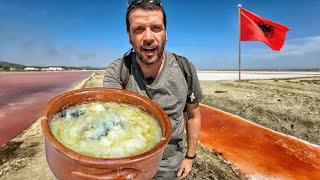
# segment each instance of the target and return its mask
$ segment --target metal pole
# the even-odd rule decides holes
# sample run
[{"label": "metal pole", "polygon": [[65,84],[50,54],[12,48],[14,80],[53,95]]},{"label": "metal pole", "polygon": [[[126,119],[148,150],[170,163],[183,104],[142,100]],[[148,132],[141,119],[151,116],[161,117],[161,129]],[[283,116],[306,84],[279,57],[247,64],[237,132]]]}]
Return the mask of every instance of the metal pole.
[{"label": "metal pole", "polygon": [[239,81],[241,81],[241,40],[240,42],[241,36],[241,19],[240,8],[243,6],[240,4],[237,5],[238,9],[238,17],[239,21],[238,19],[239,25],[239,34],[238,49],[238,67],[239,77]]}]

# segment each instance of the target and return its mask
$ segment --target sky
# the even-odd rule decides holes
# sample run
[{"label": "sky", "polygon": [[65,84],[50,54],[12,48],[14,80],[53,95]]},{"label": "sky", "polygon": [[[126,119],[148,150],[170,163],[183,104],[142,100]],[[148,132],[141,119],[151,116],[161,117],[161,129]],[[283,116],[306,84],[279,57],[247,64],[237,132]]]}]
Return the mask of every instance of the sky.
[{"label": "sky", "polygon": [[[169,40],[166,45],[166,50],[185,56],[199,69],[236,69],[238,65],[238,13],[237,4],[241,3],[244,8],[256,14],[289,27],[284,46],[280,52],[274,51],[261,42],[241,42],[242,69],[283,69],[320,68],[320,20],[320,0],[203,0],[199,1],[183,0],[164,0],[164,6],[167,16],[167,31]],[[4,0],[0,0],[0,61],[4,61],[32,66],[82,66],[105,67],[113,61],[123,56],[125,52],[131,48],[126,31],[125,16],[127,5],[127,0]]]}]

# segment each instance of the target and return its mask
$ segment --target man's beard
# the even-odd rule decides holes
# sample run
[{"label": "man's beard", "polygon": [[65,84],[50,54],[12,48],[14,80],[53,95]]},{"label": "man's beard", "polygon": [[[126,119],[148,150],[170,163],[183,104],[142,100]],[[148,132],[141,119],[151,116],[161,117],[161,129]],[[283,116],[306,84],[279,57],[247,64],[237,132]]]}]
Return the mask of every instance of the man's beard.
[{"label": "man's beard", "polygon": [[[145,58],[144,58],[141,52],[141,51],[135,51],[139,59],[139,61],[146,65],[150,65],[155,64],[161,60],[163,56],[164,49],[165,47],[166,41],[162,41],[164,42],[162,43],[160,48],[156,55],[151,59],[153,60]],[[141,50],[142,50],[142,49],[141,45],[140,47],[137,47]]]}]

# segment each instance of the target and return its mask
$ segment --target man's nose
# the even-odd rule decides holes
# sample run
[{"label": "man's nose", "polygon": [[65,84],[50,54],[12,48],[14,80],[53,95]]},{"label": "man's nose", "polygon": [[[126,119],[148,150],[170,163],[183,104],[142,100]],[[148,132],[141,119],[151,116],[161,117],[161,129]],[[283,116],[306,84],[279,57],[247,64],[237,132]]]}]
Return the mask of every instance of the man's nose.
[{"label": "man's nose", "polygon": [[148,27],[145,32],[144,43],[149,43],[147,44],[152,43],[154,42],[154,38],[153,33]]}]

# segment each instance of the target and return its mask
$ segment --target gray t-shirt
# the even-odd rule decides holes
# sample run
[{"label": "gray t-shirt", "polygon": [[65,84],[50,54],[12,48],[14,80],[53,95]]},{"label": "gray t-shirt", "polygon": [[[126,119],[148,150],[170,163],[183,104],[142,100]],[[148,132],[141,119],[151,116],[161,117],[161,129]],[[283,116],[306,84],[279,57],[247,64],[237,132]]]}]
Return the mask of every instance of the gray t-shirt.
[{"label": "gray t-shirt", "polygon": [[[135,92],[148,97],[160,105],[167,114],[172,123],[173,133],[168,145],[165,147],[163,158],[160,164],[159,170],[164,171],[177,171],[184,156],[184,116],[183,111],[187,102],[188,104],[199,103],[203,96],[198,78],[194,67],[190,62],[191,70],[193,87],[191,97],[187,98],[188,94],[188,85],[175,57],[170,52],[165,52],[165,58],[163,66],[156,78],[150,83],[147,78],[145,78],[139,66],[135,60],[132,62],[131,69],[131,74],[129,80],[125,89]],[[110,64],[107,68],[104,75],[103,83],[105,87],[122,89],[120,74],[121,74],[121,59],[119,59]]]}]

